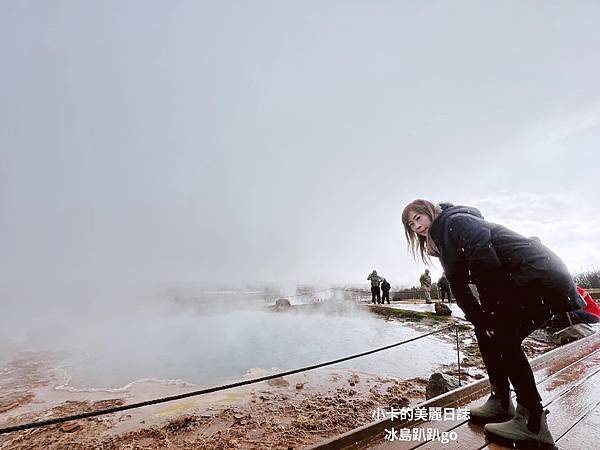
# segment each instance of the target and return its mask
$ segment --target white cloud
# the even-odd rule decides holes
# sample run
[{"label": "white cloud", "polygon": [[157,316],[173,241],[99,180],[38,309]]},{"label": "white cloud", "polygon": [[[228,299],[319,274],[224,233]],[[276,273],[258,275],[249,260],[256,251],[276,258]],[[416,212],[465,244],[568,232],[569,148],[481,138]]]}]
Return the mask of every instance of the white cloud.
[{"label": "white cloud", "polygon": [[595,218],[600,215],[600,204],[588,204],[581,200],[564,194],[541,194],[524,192],[516,194],[501,194],[474,201],[473,204],[482,211],[487,220],[499,223],[526,236],[538,236],[544,243],[562,257],[571,271],[580,271],[600,263],[600,254],[595,250],[600,248],[600,229]]}]

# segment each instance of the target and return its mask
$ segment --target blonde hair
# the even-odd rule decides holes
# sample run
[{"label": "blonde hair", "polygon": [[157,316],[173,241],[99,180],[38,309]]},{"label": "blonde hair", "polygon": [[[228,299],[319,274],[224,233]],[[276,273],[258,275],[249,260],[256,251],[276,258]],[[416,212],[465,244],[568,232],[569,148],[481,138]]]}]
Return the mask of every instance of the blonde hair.
[{"label": "blonde hair", "polygon": [[426,265],[432,265],[430,255],[436,253],[437,249],[434,243],[429,236],[425,237],[417,234],[410,228],[409,221],[410,221],[409,214],[412,212],[428,216],[431,222],[441,213],[441,208],[433,203],[422,199],[417,199],[406,205],[402,213],[402,221],[404,228],[405,236],[407,240],[407,246],[409,251],[416,260],[418,255]]}]

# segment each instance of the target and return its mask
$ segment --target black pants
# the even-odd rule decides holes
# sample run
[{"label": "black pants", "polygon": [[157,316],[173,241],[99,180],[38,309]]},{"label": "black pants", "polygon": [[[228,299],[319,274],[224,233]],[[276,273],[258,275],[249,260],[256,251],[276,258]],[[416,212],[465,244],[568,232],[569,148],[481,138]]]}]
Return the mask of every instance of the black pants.
[{"label": "black pants", "polygon": [[476,327],[475,330],[481,354],[489,376],[490,383],[496,387],[500,392],[509,390],[509,379],[514,388],[517,396],[517,401],[531,411],[542,411],[541,398],[537,389],[532,369],[521,347],[523,340],[552,316],[549,312],[543,311],[528,312],[523,308],[519,317],[513,317],[512,321],[501,320],[494,330],[493,337],[488,337],[484,330]]},{"label": "black pants", "polygon": [[372,302],[373,304],[377,303],[381,303],[380,290],[379,286],[372,286],[371,288],[372,298]]},{"label": "black pants", "polygon": [[390,304],[389,293],[389,291],[383,290],[382,291],[382,305],[387,299],[387,303]]},{"label": "black pants", "polygon": [[448,289],[440,289],[441,296],[441,300],[443,303],[445,296],[446,293],[447,295],[449,304],[452,300],[451,295],[451,291]]}]

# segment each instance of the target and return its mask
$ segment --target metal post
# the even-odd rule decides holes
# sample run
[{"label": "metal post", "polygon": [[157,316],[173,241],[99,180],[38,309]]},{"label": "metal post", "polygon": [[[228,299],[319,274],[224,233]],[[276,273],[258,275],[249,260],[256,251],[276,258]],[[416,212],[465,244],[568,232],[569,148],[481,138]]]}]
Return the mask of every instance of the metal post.
[{"label": "metal post", "polygon": [[459,337],[458,331],[458,327],[456,324],[455,326],[456,340],[457,354],[458,374],[459,387],[460,385],[461,387],[461,375],[460,356]]}]

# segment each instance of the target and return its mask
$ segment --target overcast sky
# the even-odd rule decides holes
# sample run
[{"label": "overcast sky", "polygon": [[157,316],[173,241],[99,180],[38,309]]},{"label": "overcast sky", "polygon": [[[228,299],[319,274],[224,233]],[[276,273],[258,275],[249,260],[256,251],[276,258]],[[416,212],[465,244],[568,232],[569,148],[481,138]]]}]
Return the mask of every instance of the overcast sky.
[{"label": "overcast sky", "polygon": [[397,1],[303,1],[201,2],[101,1],[0,1],[0,277],[5,285],[43,286],[54,283],[186,282],[209,284],[276,282],[363,283],[374,267],[394,284],[415,283],[425,266],[415,263],[407,253],[400,217],[403,206],[416,197],[478,206],[487,218],[541,239],[562,257],[573,272],[600,266],[599,188],[600,160],[600,3],[591,1]]}]

